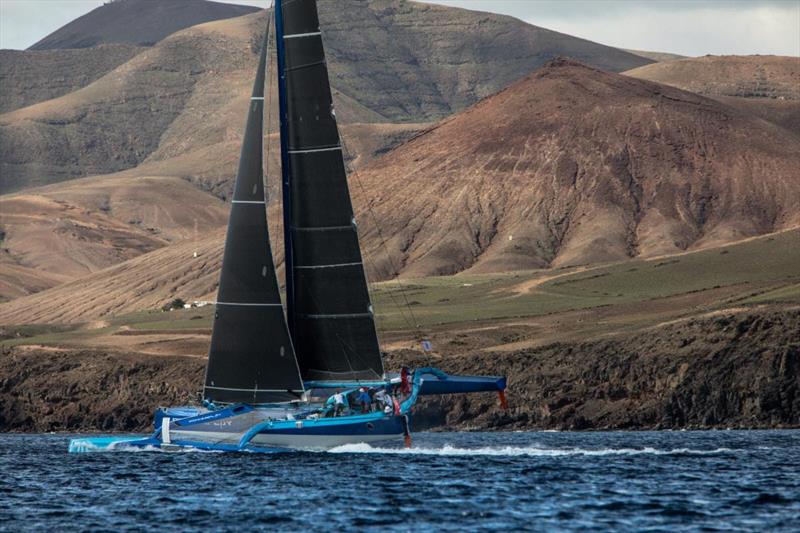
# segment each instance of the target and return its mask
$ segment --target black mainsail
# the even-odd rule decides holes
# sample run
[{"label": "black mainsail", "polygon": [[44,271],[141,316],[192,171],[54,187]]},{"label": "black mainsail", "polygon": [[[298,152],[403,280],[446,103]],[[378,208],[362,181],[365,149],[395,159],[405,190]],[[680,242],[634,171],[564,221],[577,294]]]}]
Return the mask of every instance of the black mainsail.
[{"label": "black mainsail", "polygon": [[334,381],[380,379],[384,372],[348,187],[342,149],[335,116],[318,17],[316,0],[279,0],[276,4],[276,30],[281,108],[281,145],[283,169],[287,296],[288,319],[302,376],[305,380]]},{"label": "black mainsail", "polygon": [[281,302],[269,240],[263,179],[263,129],[264,87],[268,38],[265,36],[252,95],[231,206],[203,396],[213,402],[261,404],[296,400],[304,390]]}]

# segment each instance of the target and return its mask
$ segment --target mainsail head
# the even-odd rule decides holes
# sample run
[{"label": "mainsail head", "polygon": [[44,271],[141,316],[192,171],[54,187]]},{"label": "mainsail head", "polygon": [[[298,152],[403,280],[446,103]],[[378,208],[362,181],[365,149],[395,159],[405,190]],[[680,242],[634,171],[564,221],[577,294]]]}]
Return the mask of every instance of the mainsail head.
[{"label": "mainsail head", "polygon": [[250,102],[245,132],[231,206],[204,389],[204,398],[215,402],[261,404],[296,400],[304,390],[280,298],[268,233],[263,174],[263,139],[264,84],[269,30],[269,25],[261,52],[258,70]]},{"label": "mainsail head", "polygon": [[318,17],[316,0],[279,0],[276,4],[276,31],[281,99],[281,120],[288,318],[302,375],[305,380],[343,381],[382,378],[384,372],[347,181],[342,149],[335,116]]}]

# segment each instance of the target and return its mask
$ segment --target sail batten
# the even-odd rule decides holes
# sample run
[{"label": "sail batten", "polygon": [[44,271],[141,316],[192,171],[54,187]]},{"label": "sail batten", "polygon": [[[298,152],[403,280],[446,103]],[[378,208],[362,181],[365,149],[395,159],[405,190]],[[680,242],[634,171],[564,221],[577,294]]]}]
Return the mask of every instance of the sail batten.
[{"label": "sail batten", "polygon": [[295,401],[304,389],[281,302],[268,234],[263,174],[263,135],[264,87],[268,38],[265,36],[250,104],[231,206],[213,325],[212,336],[203,397],[213,402],[262,404]]},{"label": "sail batten", "polygon": [[342,379],[344,375],[354,380],[377,379],[383,377],[383,367],[347,181],[342,149],[332,99],[322,37],[319,27],[316,0],[282,0],[277,5],[276,16],[283,35],[278,35],[281,70],[279,87],[282,92],[282,149],[287,269],[287,286],[289,321],[302,377],[306,380]]}]

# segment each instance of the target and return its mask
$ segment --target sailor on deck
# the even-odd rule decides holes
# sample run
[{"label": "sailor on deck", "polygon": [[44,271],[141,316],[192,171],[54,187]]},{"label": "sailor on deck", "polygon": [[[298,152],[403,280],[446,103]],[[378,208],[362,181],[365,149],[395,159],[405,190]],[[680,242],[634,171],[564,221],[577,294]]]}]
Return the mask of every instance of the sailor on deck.
[{"label": "sailor on deck", "polygon": [[361,405],[361,409],[362,413],[366,413],[370,412],[371,397],[370,396],[366,389],[366,388],[359,388],[359,393],[357,397],[357,402]]},{"label": "sailor on deck", "polygon": [[326,403],[328,405],[332,405],[332,413],[334,417],[342,415],[347,406],[347,401],[345,396],[342,392],[337,392],[328,399]]},{"label": "sailor on deck", "polygon": [[390,396],[383,387],[377,390],[374,396],[374,400],[378,403],[379,408],[385,412],[391,413],[392,409],[392,402]]}]

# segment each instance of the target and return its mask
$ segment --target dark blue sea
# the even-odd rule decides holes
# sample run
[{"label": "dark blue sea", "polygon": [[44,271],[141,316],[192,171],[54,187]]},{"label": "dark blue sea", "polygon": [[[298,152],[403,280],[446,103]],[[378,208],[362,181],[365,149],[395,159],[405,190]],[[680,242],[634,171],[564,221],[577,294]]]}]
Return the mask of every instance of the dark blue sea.
[{"label": "dark blue sea", "polygon": [[381,531],[477,531],[481,530],[582,531],[800,531],[800,431],[717,431],[713,432],[620,432],[598,433],[540,432],[500,433],[416,433],[412,450],[389,446],[350,445],[328,452],[267,455],[152,451],[67,454],[68,435],[0,435],[0,531]]}]

